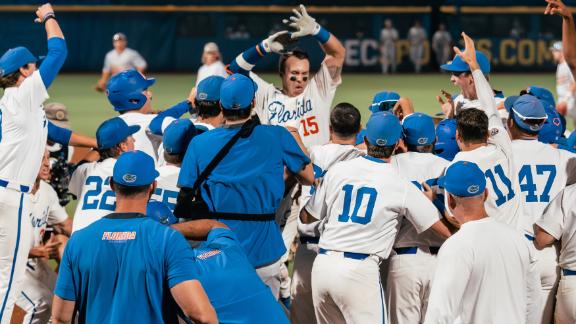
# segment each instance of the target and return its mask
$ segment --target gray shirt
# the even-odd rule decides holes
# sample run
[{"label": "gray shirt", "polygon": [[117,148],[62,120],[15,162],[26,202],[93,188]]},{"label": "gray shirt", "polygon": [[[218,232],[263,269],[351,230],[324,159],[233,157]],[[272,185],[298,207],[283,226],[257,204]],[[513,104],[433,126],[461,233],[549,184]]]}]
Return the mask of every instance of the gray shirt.
[{"label": "gray shirt", "polygon": [[143,57],[136,51],[129,48],[125,48],[125,50],[120,53],[113,49],[106,54],[103,68],[103,72],[109,72],[112,74],[116,74],[120,72],[128,69],[139,68],[146,68],[147,64]]}]

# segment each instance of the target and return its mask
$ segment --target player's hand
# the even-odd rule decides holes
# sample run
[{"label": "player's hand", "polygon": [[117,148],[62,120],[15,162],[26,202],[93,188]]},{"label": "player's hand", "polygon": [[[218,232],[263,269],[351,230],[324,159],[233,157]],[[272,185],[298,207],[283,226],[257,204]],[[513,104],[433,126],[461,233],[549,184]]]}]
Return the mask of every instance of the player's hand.
[{"label": "player's hand", "polygon": [[564,19],[572,19],[572,14],[570,9],[564,5],[562,1],[560,0],[546,0],[547,4],[548,3],[546,8],[544,14],[549,15],[558,15],[562,17]]},{"label": "player's hand", "polygon": [[293,33],[292,33],[290,37],[294,39],[317,34],[320,30],[320,26],[315,20],[315,19],[309,16],[304,5],[299,6],[300,11],[297,9],[293,9],[294,16],[292,16],[288,19],[283,19],[283,23],[297,30]]},{"label": "player's hand", "polygon": [[290,41],[289,32],[286,30],[275,33],[264,40],[263,40],[261,44],[264,49],[267,53],[285,54],[288,52],[287,47],[289,39]]},{"label": "player's hand", "polygon": [[[441,92],[441,97],[440,95],[436,97],[437,100],[441,106],[441,109],[445,116],[445,118],[453,118],[455,109],[454,108],[454,103],[451,94],[447,92],[448,91],[442,89]],[[443,100],[442,96],[445,96]]]},{"label": "player's hand", "polygon": [[456,54],[465,62],[470,66],[470,70],[473,71],[479,69],[479,66],[477,62],[475,46],[473,40],[464,32],[462,32],[461,35],[465,43],[465,49],[463,53],[457,46],[453,47]]},{"label": "player's hand", "polygon": [[436,192],[434,192],[430,186],[425,182],[422,182],[421,184],[423,188],[423,192],[426,197],[431,201],[434,201],[436,198]]},{"label": "player's hand", "polygon": [[49,16],[54,16],[54,11],[50,3],[48,3],[41,5],[36,11],[37,18],[34,21],[37,23],[43,23],[45,19]]},{"label": "player's hand", "polygon": [[100,79],[95,86],[94,89],[99,92],[104,92],[106,89],[106,82],[104,80]]},{"label": "player's hand", "polygon": [[401,122],[403,118],[415,112],[414,111],[413,105],[410,99],[406,97],[401,97],[397,102],[392,110],[393,114],[397,116]]},{"label": "player's hand", "polygon": [[50,259],[57,258],[59,255],[59,247],[61,244],[61,242],[49,240],[46,244],[37,246],[30,249],[29,254],[32,257],[45,258]]}]

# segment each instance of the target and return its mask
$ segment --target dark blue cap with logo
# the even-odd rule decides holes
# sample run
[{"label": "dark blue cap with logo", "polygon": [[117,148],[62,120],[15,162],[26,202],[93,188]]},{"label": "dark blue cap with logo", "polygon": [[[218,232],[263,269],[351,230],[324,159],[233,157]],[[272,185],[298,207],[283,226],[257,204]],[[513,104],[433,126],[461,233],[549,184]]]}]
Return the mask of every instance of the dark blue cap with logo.
[{"label": "dark blue cap with logo", "polygon": [[113,170],[113,179],[114,183],[130,187],[143,186],[152,184],[159,175],[158,171],[155,168],[155,163],[153,158],[144,152],[136,150],[138,151],[131,151],[122,153],[115,163]]},{"label": "dark blue cap with logo", "polygon": [[434,154],[443,158],[449,161],[452,161],[457,153],[460,151],[456,138],[456,128],[457,124],[455,119],[445,119],[438,124],[436,128],[436,141],[434,145]]},{"label": "dark blue cap with logo", "polygon": [[165,151],[169,154],[180,154],[185,152],[192,138],[198,133],[193,123],[188,119],[179,119],[172,122],[165,130],[163,136],[163,143]]},{"label": "dark blue cap with logo", "polygon": [[420,146],[425,145],[429,145],[433,144],[435,137],[435,130],[433,118],[428,115],[421,113],[416,112],[403,118],[402,124],[404,137],[405,142],[409,145]]},{"label": "dark blue cap with logo", "polygon": [[373,114],[372,114],[366,125],[366,137],[369,143],[372,145],[384,147],[385,146],[393,146],[399,141],[402,136],[402,127],[398,118],[394,115],[388,112],[378,112]]},{"label": "dark blue cap with logo", "polygon": [[[442,70],[450,72],[470,72],[470,68],[468,64],[461,59],[459,55],[455,55],[452,61],[449,62],[440,66]],[[485,75],[489,74],[491,70],[490,63],[488,59],[485,54],[480,51],[476,50],[476,58],[481,71]]]},{"label": "dark blue cap with logo", "polygon": [[220,89],[222,84],[225,79],[220,76],[209,76],[198,83],[195,99],[198,101],[220,101]]},{"label": "dark blue cap with logo", "polygon": [[132,69],[130,70],[123,71],[112,77],[108,83],[106,93],[109,101],[113,106],[116,111],[136,110],[142,108],[147,101],[147,97],[142,93],[156,82],[154,78],[145,78],[139,71]]},{"label": "dark blue cap with logo", "polygon": [[391,111],[392,109],[400,98],[400,96],[398,93],[390,91],[383,91],[378,93],[373,97],[373,101],[369,108],[369,110],[373,113],[381,111]]},{"label": "dark blue cap with logo", "polygon": [[565,127],[562,121],[561,115],[556,111],[554,107],[549,105],[545,105],[545,109],[548,116],[542,128],[538,134],[538,140],[543,143],[549,144],[553,144],[558,142],[562,135],[565,129]]},{"label": "dark blue cap with logo", "polygon": [[237,110],[250,108],[253,100],[254,100],[257,89],[256,83],[248,77],[241,74],[236,73],[225,79],[222,84],[220,90],[220,103],[223,109],[230,110]]},{"label": "dark blue cap with logo", "polygon": [[129,126],[126,123],[122,118],[118,117],[114,117],[102,123],[98,128],[96,132],[96,136],[98,147],[98,149],[108,149],[113,147],[122,142],[127,138],[140,130],[140,126],[137,125]]},{"label": "dark blue cap with logo", "polygon": [[[534,96],[526,94],[521,96],[510,96],[505,100],[504,105],[506,109],[511,116],[517,126],[523,130],[528,132],[535,133],[539,132],[542,128],[548,116],[542,103],[539,99]],[[527,123],[527,121],[531,121],[533,123]]]},{"label": "dark blue cap with logo", "polygon": [[38,58],[33,55],[27,48],[23,47],[17,47],[7,50],[0,58],[0,78],[11,74],[19,70],[23,66],[29,63],[37,62]]},{"label": "dark blue cap with logo", "polygon": [[178,218],[174,216],[174,215],[170,209],[167,205],[161,202],[153,200],[150,200],[147,205],[146,212],[146,216],[153,220],[158,222],[164,225],[170,225],[178,223]]},{"label": "dark blue cap with logo", "polygon": [[450,194],[460,197],[470,197],[479,195],[484,193],[486,186],[486,179],[484,173],[475,163],[466,161],[458,161],[447,168],[445,175],[439,178],[438,185],[446,190]]}]

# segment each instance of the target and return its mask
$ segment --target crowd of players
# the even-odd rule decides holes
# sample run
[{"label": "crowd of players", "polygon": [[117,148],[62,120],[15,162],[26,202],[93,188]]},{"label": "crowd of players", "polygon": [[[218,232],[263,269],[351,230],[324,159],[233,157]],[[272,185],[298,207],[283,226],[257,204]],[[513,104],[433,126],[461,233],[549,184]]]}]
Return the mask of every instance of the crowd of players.
[{"label": "crowd of players", "polygon": [[[186,99],[156,114],[150,105],[152,80],[136,69],[113,72],[109,63],[98,85],[118,115],[100,124],[94,139],[68,130],[66,110],[62,105],[44,104],[50,86],[66,58],[66,42],[49,3],[38,8],[36,22],[45,24],[49,53],[37,68],[37,59],[24,47],[11,48],[0,59],[0,86],[5,89],[0,108],[0,322],[53,323],[167,322],[240,323],[576,323],[576,267],[575,216],[576,136],[567,133],[565,117],[575,118],[572,74],[576,69],[576,31],[571,12],[558,0],[549,0],[545,12],[563,18],[563,40],[551,47],[558,62],[558,104],[549,90],[534,85],[506,97],[489,85],[490,61],[474,47],[474,41],[463,32],[464,50],[456,48],[453,60],[441,66],[461,92],[453,96],[444,90],[437,98],[443,113],[433,117],[416,111],[410,99],[388,90],[375,95],[364,130],[359,110],[350,103],[331,104],[341,79],[345,51],[339,40],[315,21],[301,5],[286,22],[291,31],[279,31],[238,55],[227,67],[228,77],[221,76],[221,63],[205,73]],[[69,182],[51,175],[50,152],[69,147],[95,148],[71,167]],[[279,54],[280,90],[251,72],[260,59],[273,53]],[[317,73],[311,73],[307,53],[293,46],[301,37],[314,37],[326,55]],[[78,200],[73,219],[63,209],[62,186]],[[216,44],[205,46],[205,65],[219,62]],[[125,36],[117,33],[113,44],[126,47]],[[51,259],[58,261],[57,273],[47,262]],[[293,259],[293,276],[286,267]]]}]

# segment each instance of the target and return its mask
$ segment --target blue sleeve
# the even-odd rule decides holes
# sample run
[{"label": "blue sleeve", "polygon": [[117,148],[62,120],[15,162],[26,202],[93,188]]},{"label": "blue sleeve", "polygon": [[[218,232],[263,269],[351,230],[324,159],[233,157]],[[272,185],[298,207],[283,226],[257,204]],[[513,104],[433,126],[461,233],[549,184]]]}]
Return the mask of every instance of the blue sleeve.
[{"label": "blue sleeve", "polygon": [[298,144],[289,131],[284,128],[279,126],[274,126],[278,128],[280,135],[278,138],[280,139],[282,150],[282,157],[284,164],[288,169],[288,170],[294,174],[299,173],[305,166],[311,162],[310,158],[303,153]]},{"label": "blue sleeve", "polygon": [[39,68],[39,72],[41,76],[43,82],[46,88],[50,86],[63,65],[66,59],[67,55],[67,48],[66,43],[64,39],[59,37],[53,37],[48,40],[48,52],[45,58],[41,64]]},{"label": "blue sleeve", "polygon": [[72,301],[76,301],[76,288],[73,284],[80,278],[74,278],[74,272],[72,268],[71,255],[71,250],[74,246],[75,243],[72,237],[66,245],[65,249],[59,268],[58,276],[54,292],[56,295],[65,300]]},{"label": "blue sleeve", "polygon": [[228,68],[231,72],[240,74],[249,75],[249,73],[259,60],[266,55],[263,45],[260,43],[255,46],[251,47],[236,57],[230,64]]},{"label": "blue sleeve", "polygon": [[232,246],[240,246],[235,234],[232,230],[225,228],[213,228],[208,234],[206,242],[204,246],[208,248],[224,248]]},{"label": "blue sleeve", "polygon": [[178,119],[189,110],[189,106],[188,101],[183,101],[170,108],[163,111],[156,116],[149,124],[149,128],[152,133],[156,135],[163,135],[162,128],[162,123],[166,117],[172,117]]},{"label": "blue sleeve", "polygon": [[182,282],[195,279],[198,277],[195,264],[194,257],[192,250],[182,235],[174,230],[167,228],[165,229],[171,233],[168,234],[169,238],[165,242],[165,258],[167,273],[166,273],[168,285],[171,288]]},{"label": "blue sleeve", "polygon": [[178,179],[177,186],[180,188],[186,187],[187,188],[192,188],[195,182],[199,175],[198,170],[198,165],[197,156],[194,151],[195,145],[195,139],[192,139],[186,151],[181,167]]},{"label": "blue sleeve", "polygon": [[69,145],[70,139],[72,135],[72,131],[68,129],[61,127],[58,126],[49,121],[48,124],[48,138],[50,141],[58,143],[64,145]]}]

